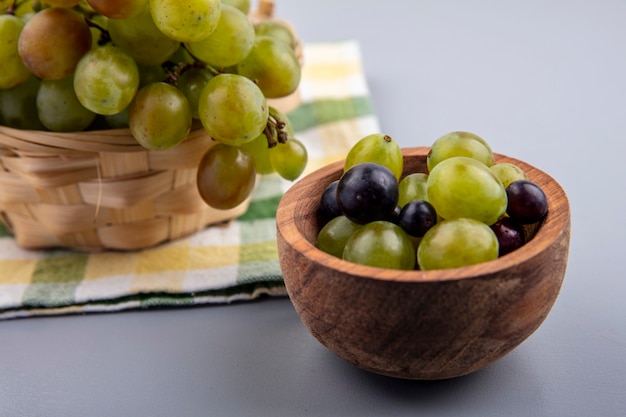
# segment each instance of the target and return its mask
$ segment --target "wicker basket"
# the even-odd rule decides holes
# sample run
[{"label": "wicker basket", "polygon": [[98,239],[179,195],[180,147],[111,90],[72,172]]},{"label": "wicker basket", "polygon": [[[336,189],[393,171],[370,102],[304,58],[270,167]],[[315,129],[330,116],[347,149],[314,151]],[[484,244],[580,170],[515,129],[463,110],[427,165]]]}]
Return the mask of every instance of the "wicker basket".
[{"label": "wicker basket", "polygon": [[[248,209],[248,200],[231,210],[216,210],[205,204],[196,188],[197,166],[203,154],[215,143],[205,132],[200,124],[195,124],[188,137],[181,145],[167,151],[149,151],[139,145],[127,129],[119,129],[65,133],[21,130],[0,126],[0,219],[14,234],[17,244],[26,248],[43,248],[62,247],[88,251],[117,250],[138,250],[191,234],[208,226],[224,222],[243,214]],[[288,97],[268,102],[285,113],[300,102],[297,92]],[[254,18],[271,18],[274,2],[262,0]]]}]

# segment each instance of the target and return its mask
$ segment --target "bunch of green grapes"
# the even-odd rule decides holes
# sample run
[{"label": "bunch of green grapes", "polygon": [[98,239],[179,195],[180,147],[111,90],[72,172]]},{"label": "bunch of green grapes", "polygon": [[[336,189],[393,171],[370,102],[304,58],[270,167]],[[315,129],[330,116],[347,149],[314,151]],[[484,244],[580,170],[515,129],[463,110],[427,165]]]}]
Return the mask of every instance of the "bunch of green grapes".
[{"label": "bunch of green grapes", "polygon": [[0,16],[0,125],[16,128],[62,132],[127,128],[140,145],[151,150],[167,150],[184,142],[196,119],[217,144],[207,150],[198,167],[197,186],[207,204],[220,209],[234,208],[249,196],[258,174],[276,173],[288,180],[295,180],[303,172],[308,158],[305,146],[295,136],[287,116],[269,105],[267,100],[288,96],[299,87],[301,68],[296,51],[297,41],[292,30],[280,21],[253,22],[249,16],[250,0],[0,0],[3,12]]},{"label": "bunch of green grapes", "polygon": [[341,178],[327,185],[321,197],[317,215],[322,226],[318,234],[317,246],[325,252],[355,263],[391,269],[442,269],[460,267],[489,261],[505,255],[526,243],[525,225],[539,224],[547,214],[549,202],[540,187],[530,181],[520,167],[508,162],[496,163],[490,146],[484,139],[470,132],[451,132],[437,139],[431,147],[426,160],[427,172],[404,172],[403,155],[397,143],[389,135],[373,134],[362,138],[348,152]]}]

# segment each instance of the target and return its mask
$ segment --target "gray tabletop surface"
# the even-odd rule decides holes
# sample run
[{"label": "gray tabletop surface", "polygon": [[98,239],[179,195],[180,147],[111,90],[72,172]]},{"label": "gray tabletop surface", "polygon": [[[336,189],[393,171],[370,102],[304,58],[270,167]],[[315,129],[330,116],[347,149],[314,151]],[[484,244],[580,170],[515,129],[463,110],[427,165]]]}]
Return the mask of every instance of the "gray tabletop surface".
[{"label": "gray tabletop surface", "polygon": [[287,298],[272,298],[229,305],[0,321],[0,417],[13,416],[495,416],[615,417],[626,415],[626,275],[624,198],[626,139],[626,2],[622,0],[486,0],[464,1],[442,0],[319,0],[315,1],[277,0],[277,13],[293,22],[306,42],[354,39],[360,43],[365,73],[381,128],[404,146],[428,145],[448,130],[468,130],[485,137],[496,151],[524,160],[551,174],[567,191],[573,212],[570,258],[562,291],[547,320],[529,339],[500,361],[467,377],[435,382],[397,380],[361,371],[329,352],[306,331]]}]

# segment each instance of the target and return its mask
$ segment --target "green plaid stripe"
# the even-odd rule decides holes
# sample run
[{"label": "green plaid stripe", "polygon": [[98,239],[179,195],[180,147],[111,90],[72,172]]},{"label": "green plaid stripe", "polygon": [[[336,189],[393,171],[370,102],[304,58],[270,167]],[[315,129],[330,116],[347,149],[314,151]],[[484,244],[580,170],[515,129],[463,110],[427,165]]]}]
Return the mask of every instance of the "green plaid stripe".
[{"label": "green plaid stripe", "polygon": [[85,267],[88,260],[88,255],[84,254],[66,254],[68,255],[55,256],[44,258],[38,261],[32,275],[32,280],[24,294],[22,301],[23,305],[27,307],[40,307],[66,305],[74,302],[74,296],[76,287],[83,279],[85,272]]},{"label": "green plaid stripe", "polygon": [[369,97],[353,97],[344,99],[326,99],[308,103],[304,103],[288,114],[296,131],[301,131],[337,121],[355,119],[364,116],[370,115],[374,113],[372,105]]}]

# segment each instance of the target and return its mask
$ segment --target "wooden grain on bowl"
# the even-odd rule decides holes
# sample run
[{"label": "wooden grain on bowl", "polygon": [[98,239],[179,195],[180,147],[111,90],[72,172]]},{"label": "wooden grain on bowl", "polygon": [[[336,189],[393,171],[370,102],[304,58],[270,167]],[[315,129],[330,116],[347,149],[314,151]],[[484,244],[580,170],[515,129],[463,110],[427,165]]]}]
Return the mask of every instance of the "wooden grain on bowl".
[{"label": "wooden grain on bowl", "polygon": [[[496,153],[496,162],[511,162],[521,167],[530,179],[541,187],[549,200],[549,212],[533,238],[521,248],[493,261],[461,268],[425,271],[409,271],[389,270],[354,264],[329,255],[316,248],[316,237],[320,227],[316,214],[321,194],[326,185],[341,176],[343,163],[339,162],[325,167],[298,181],[282,198],[277,211],[277,237],[280,263],[289,296],[302,322],[314,337],[339,356],[362,369],[381,374],[408,379],[444,379],[468,374],[484,367],[503,357],[530,336],[543,322],[558,296],[566,270],[570,233],[570,208],[565,192],[557,182],[544,172],[521,161]],[[404,149],[405,172],[426,172],[427,147]]]}]

